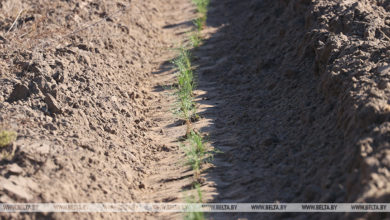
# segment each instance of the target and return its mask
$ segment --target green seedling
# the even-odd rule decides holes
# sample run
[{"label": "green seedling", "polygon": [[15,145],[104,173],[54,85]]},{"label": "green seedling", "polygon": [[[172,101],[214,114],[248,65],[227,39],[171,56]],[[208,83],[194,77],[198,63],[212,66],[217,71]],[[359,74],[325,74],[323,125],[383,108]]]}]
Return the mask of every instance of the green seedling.
[{"label": "green seedling", "polygon": [[198,32],[194,32],[190,37],[191,45],[194,49],[195,48],[199,47],[200,43],[201,45],[202,39],[199,33]]},{"label": "green seedling", "polygon": [[[186,198],[186,202],[189,203],[202,203],[203,201],[202,196],[202,192],[200,188],[200,184],[196,182],[195,187],[197,194],[197,196],[193,196],[195,195]],[[184,218],[186,220],[204,220],[205,218],[204,213],[202,212],[187,212]]]},{"label": "green seedling", "polygon": [[10,160],[12,159],[14,155],[14,151],[13,150],[5,149],[7,148],[16,140],[17,134],[18,133],[11,131],[4,130],[0,131],[0,160],[7,159],[5,160]]},{"label": "green seedling", "polygon": [[13,143],[16,140],[17,134],[16,132],[3,130],[4,131],[0,131],[0,147],[6,147]]}]

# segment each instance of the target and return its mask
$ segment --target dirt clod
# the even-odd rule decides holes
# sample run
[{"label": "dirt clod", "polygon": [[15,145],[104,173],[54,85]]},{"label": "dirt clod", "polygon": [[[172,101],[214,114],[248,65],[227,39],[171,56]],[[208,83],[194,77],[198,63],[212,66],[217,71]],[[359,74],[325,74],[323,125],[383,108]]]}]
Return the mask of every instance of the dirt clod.
[{"label": "dirt clod", "polygon": [[62,109],[61,111],[60,106],[52,95],[48,94],[47,93],[44,100],[47,106],[49,112],[54,114],[58,114],[62,113]]},{"label": "dirt clod", "polygon": [[8,98],[7,101],[12,103],[13,102],[20,100],[24,100],[25,99],[29,96],[30,92],[28,87],[25,85],[18,83],[14,86],[14,87],[12,92]]}]

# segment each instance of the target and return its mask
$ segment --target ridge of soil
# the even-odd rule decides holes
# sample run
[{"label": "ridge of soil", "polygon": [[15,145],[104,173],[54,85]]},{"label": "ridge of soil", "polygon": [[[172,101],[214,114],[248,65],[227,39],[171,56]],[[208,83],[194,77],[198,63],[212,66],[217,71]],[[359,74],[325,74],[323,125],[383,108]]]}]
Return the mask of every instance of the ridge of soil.
[{"label": "ridge of soil", "polygon": [[[223,2],[211,1],[208,18],[207,39],[195,53],[198,58],[199,72],[199,98],[201,114],[206,119],[198,125],[200,130],[210,134],[212,146],[225,152],[216,156],[213,169],[204,174],[209,183],[204,190],[214,197],[208,202],[386,202],[388,197],[389,177],[388,151],[389,141],[389,91],[390,5],[385,1],[353,1],[258,0],[238,1],[228,0]],[[236,214],[212,214],[216,218],[238,217],[262,218],[354,218],[360,216],[371,218],[383,217],[385,214],[303,214],[295,213],[273,214]]]},{"label": "ridge of soil", "polygon": [[[3,15],[0,25],[4,40],[0,46],[1,60],[0,118],[4,128],[18,132],[18,137],[12,146],[16,152],[12,161],[1,161],[0,202],[6,203],[21,202],[67,202],[71,203],[112,202],[118,203],[141,202],[163,202],[182,201],[182,188],[191,183],[191,177],[181,178],[181,172],[187,172],[188,168],[183,166],[184,156],[179,149],[178,139],[185,133],[185,126],[171,126],[177,122],[172,112],[176,100],[165,87],[174,83],[174,74],[169,61],[175,54],[174,50],[192,27],[185,23],[195,16],[191,2],[178,0],[160,1],[139,0],[125,1],[38,1],[1,1],[1,11],[10,13]],[[72,218],[110,219],[123,218],[155,218],[158,214],[72,213],[20,214],[2,214],[3,217],[28,219],[45,218],[65,219]],[[13,21],[10,17],[15,17],[20,8],[29,9],[20,16],[18,27],[6,34]],[[182,19],[183,24],[171,25]],[[168,181],[182,178],[182,181]],[[20,39],[27,32],[27,37]]]}]

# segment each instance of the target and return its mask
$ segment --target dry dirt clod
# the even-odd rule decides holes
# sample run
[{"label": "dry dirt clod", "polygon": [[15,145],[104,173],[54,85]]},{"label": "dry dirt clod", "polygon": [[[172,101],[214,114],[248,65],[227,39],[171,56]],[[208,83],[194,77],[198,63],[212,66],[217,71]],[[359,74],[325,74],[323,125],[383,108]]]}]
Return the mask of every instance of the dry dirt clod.
[{"label": "dry dirt clod", "polygon": [[16,164],[11,164],[13,165],[8,166],[8,170],[10,174],[20,174],[24,171],[23,170],[20,166]]},{"label": "dry dirt clod", "polygon": [[20,83],[17,83],[14,87],[12,92],[7,100],[7,101],[12,103],[13,102],[20,100],[23,100],[27,98],[30,94],[29,88],[27,86]]},{"label": "dry dirt clod", "polygon": [[0,181],[0,189],[4,190],[9,193],[9,194],[11,197],[15,197],[15,199],[20,199],[23,201],[28,201],[32,199],[33,197],[23,186],[17,185],[9,180],[7,179],[1,178]]},{"label": "dry dirt clod", "polygon": [[62,111],[59,104],[58,103],[55,99],[51,94],[45,94],[45,96],[44,100],[47,106],[49,112],[53,114],[58,114],[62,113]]}]

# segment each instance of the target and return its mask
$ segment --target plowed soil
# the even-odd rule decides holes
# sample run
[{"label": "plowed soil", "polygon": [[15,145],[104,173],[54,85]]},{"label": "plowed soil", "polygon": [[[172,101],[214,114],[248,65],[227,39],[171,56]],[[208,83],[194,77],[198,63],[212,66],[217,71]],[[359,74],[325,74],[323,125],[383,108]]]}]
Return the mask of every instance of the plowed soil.
[{"label": "plowed soil", "polygon": [[[211,1],[202,46],[192,51],[198,80],[196,94],[198,114],[202,117],[193,126],[209,139],[208,146],[220,150],[212,162],[203,167],[201,186],[205,202],[387,202],[389,198],[390,139],[390,3],[382,0],[241,0]],[[175,85],[175,70],[169,61],[176,55],[175,48],[188,39],[188,32],[194,29],[192,21],[196,16],[195,8],[190,0],[75,1],[9,0],[0,2],[0,121],[2,129],[15,130],[19,134],[13,145],[1,151],[14,151],[14,158],[0,161],[0,202],[184,202],[193,180],[191,169],[184,165],[185,156],[180,147],[180,140],[187,128],[173,113],[175,98],[170,86]],[[38,219],[42,218],[67,219],[128,219],[151,218],[180,219],[184,214],[72,213],[2,214],[3,218]],[[383,218],[384,214],[314,214],[303,213],[265,214],[207,214],[212,219],[328,219]]]}]

